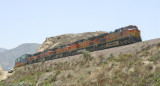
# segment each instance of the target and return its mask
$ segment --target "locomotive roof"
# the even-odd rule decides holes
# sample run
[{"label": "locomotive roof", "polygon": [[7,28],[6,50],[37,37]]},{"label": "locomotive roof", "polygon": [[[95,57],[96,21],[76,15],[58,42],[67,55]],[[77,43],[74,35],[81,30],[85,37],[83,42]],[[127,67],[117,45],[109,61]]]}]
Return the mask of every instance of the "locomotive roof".
[{"label": "locomotive roof", "polygon": [[105,34],[98,35],[97,38],[102,37],[104,37],[104,35],[108,35],[110,33],[103,33]]},{"label": "locomotive roof", "polygon": [[[41,54],[43,52],[39,52],[32,55],[35,55],[33,56]],[[44,50],[44,52],[45,52],[45,51]]]},{"label": "locomotive roof", "polygon": [[78,43],[83,41],[87,39],[82,39],[77,41],[74,43]]},{"label": "locomotive roof", "polygon": [[15,60],[22,58],[24,56],[30,56],[32,54],[26,54],[22,55]]}]

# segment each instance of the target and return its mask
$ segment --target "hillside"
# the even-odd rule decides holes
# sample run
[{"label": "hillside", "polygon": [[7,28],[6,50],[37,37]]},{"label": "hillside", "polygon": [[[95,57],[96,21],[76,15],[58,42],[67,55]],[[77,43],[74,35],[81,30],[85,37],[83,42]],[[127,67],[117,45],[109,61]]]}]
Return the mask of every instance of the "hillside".
[{"label": "hillside", "polygon": [[29,53],[27,54],[31,54],[35,53],[38,48],[39,48],[40,44],[30,43],[26,43],[28,44],[23,44],[13,49],[5,51],[5,52],[0,53],[0,64],[4,70],[8,70],[8,68],[13,68],[14,67],[15,59],[19,57],[24,54]]},{"label": "hillside", "polygon": [[6,51],[7,49],[0,48],[0,53]]},{"label": "hillside", "polygon": [[47,38],[46,39],[37,51],[37,52],[41,52],[45,50],[52,49],[50,48],[56,47],[60,45],[64,45],[65,44],[74,42],[82,39],[86,39],[90,37],[96,36],[107,32],[102,31],[98,31],[96,32],[88,32],[84,33],[72,34],[66,34],[53,37]]},{"label": "hillside", "polygon": [[116,47],[108,49],[97,51],[91,52],[85,52],[82,54],[77,55],[44,62],[33,64],[22,67],[16,69],[13,75],[6,80],[1,82],[0,83],[4,85],[5,86],[11,86],[15,85],[26,86],[160,86],[160,39],[153,39],[155,40],[151,40],[143,42],[136,43],[124,46]]}]

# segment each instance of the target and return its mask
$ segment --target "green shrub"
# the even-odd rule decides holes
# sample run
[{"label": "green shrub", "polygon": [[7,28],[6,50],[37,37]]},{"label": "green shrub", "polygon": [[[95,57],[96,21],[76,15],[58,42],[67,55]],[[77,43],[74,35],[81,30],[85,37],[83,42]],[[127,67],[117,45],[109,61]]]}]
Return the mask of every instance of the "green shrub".
[{"label": "green shrub", "polygon": [[50,84],[48,80],[44,82],[46,83],[43,84],[43,86],[50,86]]},{"label": "green shrub", "polygon": [[157,73],[146,73],[142,76],[140,78],[138,84],[141,86],[151,86],[149,85],[154,86],[160,86],[160,72],[155,72]]},{"label": "green shrub", "polygon": [[148,59],[148,61],[153,62],[157,62],[159,59],[159,57],[157,56],[152,56],[152,57]]},{"label": "green shrub", "polygon": [[1,82],[0,81],[0,86],[3,86]]},{"label": "green shrub", "polygon": [[149,51],[145,50],[144,50],[142,54],[142,56],[147,56],[151,53]]},{"label": "green shrub", "polygon": [[154,80],[155,81],[156,81],[156,85],[159,86],[157,84],[159,84],[160,86],[160,71],[155,73],[153,78]]},{"label": "green shrub", "polygon": [[83,54],[82,52],[84,59],[88,60],[92,60],[92,57],[90,52],[88,51],[83,51]]},{"label": "green shrub", "polygon": [[157,46],[160,47],[160,42],[158,42]]},{"label": "green shrub", "polygon": [[51,82],[49,83],[54,82],[55,82],[57,78],[57,76],[62,72],[58,70],[57,70],[55,74],[55,75],[52,76],[49,81]]},{"label": "green shrub", "polygon": [[69,73],[67,76],[67,78],[71,78],[73,76]]},{"label": "green shrub", "polygon": [[121,62],[129,62],[130,58],[131,60],[133,56],[131,55],[133,54],[123,54],[118,56],[120,57],[116,59],[116,61]]},{"label": "green shrub", "polygon": [[46,72],[50,72],[52,69],[51,68],[47,68],[46,71]]},{"label": "green shrub", "polygon": [[90,57],[91,55],[89,51],[83,51],[83,56],[86,57]]},{"label": "green shrub", "polygon": [[81,75],[79,78],[80,82],[81,81],[83,80],[83,76]]},{"label": "green shrub", "polygon": [[111,53],[107,60],[110,61],[115,61],[116,57]]},{"label": "green shrub", "polygon": [[153,65],[151,64],[149,64],[145,66],[145,69],[150,71],[151,70],[153,69]]},{"label": "green shrub", "polygon": [[156,66],[155,68],[155,72],[156,72],[160,71],[160,66]]},{"label": "green shrub", "polygon": [[24,84],[28,86],[35,86],[37,82],[37,81],[36,77],[39,76],[40,76],[41,72],[39,72],[32,74],[23,76],[14,80],[13,83],[16,83],[14,84],[18,83],[24,85]]},{"label": "green shrub", "polygon": [[98,57],[100,62],[102,62],[104,58],[104,55],[99,55],[99,57]]}]

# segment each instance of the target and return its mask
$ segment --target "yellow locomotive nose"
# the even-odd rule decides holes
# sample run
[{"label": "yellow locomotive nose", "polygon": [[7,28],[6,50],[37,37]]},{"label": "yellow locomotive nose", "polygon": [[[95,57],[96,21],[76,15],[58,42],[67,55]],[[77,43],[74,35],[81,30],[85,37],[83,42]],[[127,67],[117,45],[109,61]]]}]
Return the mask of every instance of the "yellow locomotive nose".
[{"label": "yellow locomotive nose", "polygon": [[133,33],[134,35],[133,36],[137,38],[140,38],[140,31],[137,29],[135,29]]},{"label": "yellow locomotive nose", "polygon": [[136,39],[140,40],[141,42],[140,30],[136,29],[129,29],[129,35],[135,38]]},{"label": "yellow locomotive nose", "polygon": [[135,32],[135,37],[140,38],[140,30],[136,29]]}]

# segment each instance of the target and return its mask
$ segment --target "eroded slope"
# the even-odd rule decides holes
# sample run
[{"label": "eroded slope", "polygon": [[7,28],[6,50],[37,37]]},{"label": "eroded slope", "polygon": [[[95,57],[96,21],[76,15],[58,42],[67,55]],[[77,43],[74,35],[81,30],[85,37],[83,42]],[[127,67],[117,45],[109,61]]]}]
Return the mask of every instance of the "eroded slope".
[{"label": "eroded slope", "polygon": [[91,86],[115,86],[119,85],[124,86],[147,86],[145,85],[154,86],[159,86],[160,84],[160,51],[160,39],[155,39],[153,40],[147,41],[128,45],[124,46],[116,47],[108,49],[92,52],[86,52],[82,54],[54,60],[34,64],[25,66],[17,69],[15,73],[5,81],[1,82],[6,86],[13,85],[21,84],[19,85],[24,85],[49,86],[47,85],[56,86]]}]

